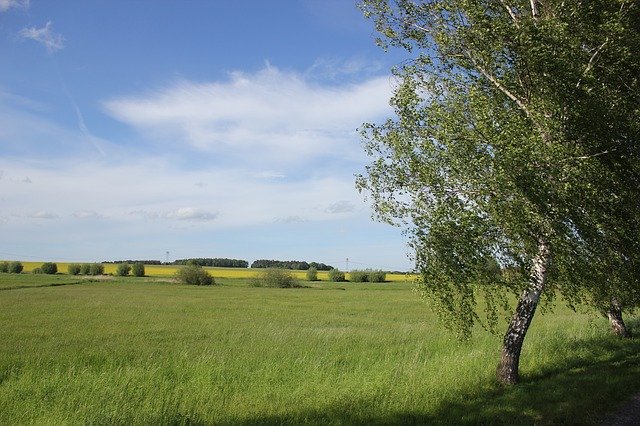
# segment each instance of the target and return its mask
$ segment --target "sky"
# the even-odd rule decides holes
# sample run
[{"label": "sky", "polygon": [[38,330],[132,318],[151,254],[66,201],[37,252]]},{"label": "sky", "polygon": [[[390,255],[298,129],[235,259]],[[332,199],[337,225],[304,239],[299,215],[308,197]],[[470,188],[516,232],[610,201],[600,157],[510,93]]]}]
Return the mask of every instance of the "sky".
[{"label": "sky", "polygon": [[365,122],[379,123],[394,114],[388,103],[395,84],[389,70],[404,59],[402,52],[385,52],[376,46],[373,23],[365,19],[352,0],[221,0],[217,1],[121,0],[0,0],[0,259],[85,262],[126,259],[171,260],[194,257],[225,257],[251,261],[261,259],[320,261],[342,269],[367,268],[408,271],[413,266],[402,229],[372,221],[370,200],[355,189],[355,178],[371,160],[365,155],[357,129]]}]

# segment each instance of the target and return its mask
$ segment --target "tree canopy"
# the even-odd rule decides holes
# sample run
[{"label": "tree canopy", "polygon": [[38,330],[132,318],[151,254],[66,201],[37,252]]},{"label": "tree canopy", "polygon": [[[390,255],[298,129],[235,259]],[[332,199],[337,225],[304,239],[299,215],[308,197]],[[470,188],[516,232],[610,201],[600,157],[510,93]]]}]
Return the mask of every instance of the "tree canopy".
[{"label": "tree canopy", "polygon": [[[605,312],[614,299],[627,306],[638,305],[640,194],[640,3],[622,0],[571,2],[555,0],[445,0],[417,1],[365,0],[360,5],[366,16],[374,20],[383,48],[405,48],[413,58],[395,69],[397,85],[391,102],[397,117],[379,125],[368,124],[363,127],[364,149],[374,159],[357,181],[359,189],[371,195],[376,218],[407,228],[425,296],[431,298],[448,327],[467,337],[476,321],[494,330],[502,309],[508,309],[508,293],[516,293],[519,301],[506,333],[498,376],[502,382],[517,383],[520,348],[540,298],[562,294],[569,304],[589,301]],[[477,308],[479,299],[485,303],[485,310]]]}]

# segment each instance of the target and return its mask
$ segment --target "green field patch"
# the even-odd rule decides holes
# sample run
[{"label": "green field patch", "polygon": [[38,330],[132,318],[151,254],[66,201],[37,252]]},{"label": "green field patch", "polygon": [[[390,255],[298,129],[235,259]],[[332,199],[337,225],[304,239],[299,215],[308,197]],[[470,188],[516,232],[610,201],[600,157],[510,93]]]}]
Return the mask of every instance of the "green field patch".
[{"label": "green field patch", "polygon": [[245,280],[221,279],[222,286],[200,287],[144,279],[120,278],[105,282],[1,292],[0,299],[0,424],[70,424],[77,423],[162,424],[213,423],[236,424],[285,424],[578,423],[586,423],[616,407],[613,403],[639,389],[640,342],[610,338],[605,320],[557,307],[556,312],[535,318],[522,357],[523,384],[511,389],[494,384],[494,371],[502,338],[480,331],[470,341],[461,343],[445,332],[437,319],[406,283],[381,284],[315,283],[309,289],[250,288]]},{"label": "green field patch", "polygon": [[56,286],[83,284],[95,281],[95,278],[90,277],[82,278],[76,276],[62,275],[24,274],[0,274],[0,291],[5,290]]}]

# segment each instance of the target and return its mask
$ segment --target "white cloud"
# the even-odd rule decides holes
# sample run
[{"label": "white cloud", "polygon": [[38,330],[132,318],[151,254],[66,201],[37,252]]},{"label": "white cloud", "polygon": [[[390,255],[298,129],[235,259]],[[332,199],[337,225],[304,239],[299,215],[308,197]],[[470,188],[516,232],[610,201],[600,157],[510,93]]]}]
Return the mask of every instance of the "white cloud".
[{"label": "white cloud", "polygon": [[280,172],[274,171],[264,171],[262,172],[254,173],[253,176],[258,179],[283,179],[287,176],[285,174]]},{"label": "white cloud", "polygon": [[297,215],[292,215],[294,216],[289,216],[276,218],[275,217],[274,222],[279,222],[289,224],[299,223],[303,223],[307,221],[306,219],[302,217]]},{"label": "white cloud", "polygon": [[206,83],[182,81],[146,95],[116,98],[105,102],[105,109],[114,117],[144,132],[151,133],[155,139],[164,138],[173,143],[177,140],[199,150],[250,163],[260,162],[274,165],[306,162],[322,156],[347,157],[358,157],[362,156],[355,131],[364,121],[372,121],[388,115],[391,89],[388,77],[375,77],[358,84],[338,85],[320,85],[309,82],[301,74],[281,71],[269,65],[254,74],[238,72],[231,73],[227,81]]},{"label": "white cloud", "polygon": [[95,211],[85,210],[79,210],[72,213],[73,217],[80,219],[93,219],[100,218],[103,216],[101,215]]},{"label": "white cloud", "polygon": [[41,210],[42,211],[37,211],[26,215],[26,217],[36,219],[58,219],[59,217],[58,215],[54,213],[49,211]]},{"label": "white cloud", "polygon": [[0,0],[0,12],[4,12],[12,8],[16,8],[27,9],[29,6],[30,1],[28,0]]},{"label": "white cloud", "polygon": [[217,218],[219,214],[218,212],[210,212],[203,209],[190,207],[182,207],[167,214],[167,217],[171,219],[190,221],[204,222],[211,221]]},{"label": "white cloud", "polygon": [[55,52],[64,48],[64,39],[62,35],[54,33],[52,29],[53,23],[49,20],[44,27],[40,28],[33,27],[25,28],[20,31],[20,36],[26,39],[31,39],[44,45],[50,54]]},{"label": "white cloud", "polygon": [[355,209],[355,205],[348,201],[343,200],[331,204],[324,210],[328,213],[334,214],[347,213],[353,212]]}]

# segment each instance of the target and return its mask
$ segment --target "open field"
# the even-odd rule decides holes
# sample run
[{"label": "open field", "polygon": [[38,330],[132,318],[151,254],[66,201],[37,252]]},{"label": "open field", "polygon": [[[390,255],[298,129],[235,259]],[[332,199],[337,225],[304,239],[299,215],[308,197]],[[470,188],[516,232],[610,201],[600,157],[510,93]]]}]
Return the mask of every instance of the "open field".
[{"label": "open field", "polygon": [[[481,331],[469,342],[457,343],[444,329],[407,283],[367,284],[317,283],[308,289],[249,288],[244,280],[218,279],[224,285],[211,287],[184,286],[151,278],[129,278],[43,288],[35,285],[61,284],[65,276],[22,275],[0,274],[0,286],[7,288],[28,281],[32,287],[0,291],[0,424],[75,424],[79,423],[120,424],[227,424],[502,423],[592,423],[640,388],[640,341],[611,338],[605,320],[558,307],[553,313],[535,318],[524,347],[522,362],[523,383],[512,389],[495,385],[493,378],[501,338]],[[638,318],[628,321],[638,332]]]},{"label": "open field", "polygon": [[[216,278],[233,278],[242,279],[254,277],[262,269],[240,268],[228,268],[204,267],[210,274]],[[179,266],[171,265],[145,265],[145,272],[147,276],[158,277],[174,276]],[[402,282],[414,280],[415,276],[411,274],[387,274],[386,279],[390,282]],[[28,273],[41,266],[43,262],[21,262],[24,266],[24,272]],[[66,273],[69,262],[56,262],[59,273]],[[104,264],[106,274],[115,274],[117,265],[113,264]],[[290,271],[297,279],[304,280],[306,277],[306,271]],[[324,281],[328,280],[328,271],[318,271],[318,278]],[[347,274],[347,280],[350,275]]]}]

